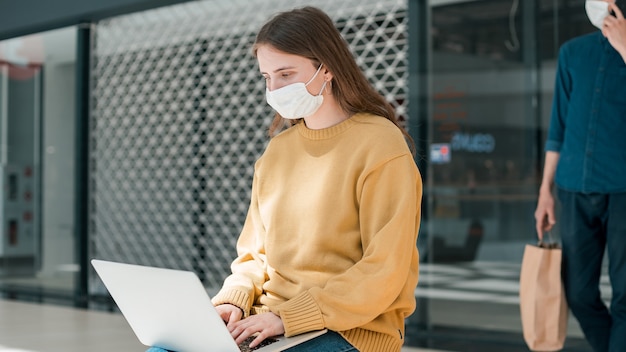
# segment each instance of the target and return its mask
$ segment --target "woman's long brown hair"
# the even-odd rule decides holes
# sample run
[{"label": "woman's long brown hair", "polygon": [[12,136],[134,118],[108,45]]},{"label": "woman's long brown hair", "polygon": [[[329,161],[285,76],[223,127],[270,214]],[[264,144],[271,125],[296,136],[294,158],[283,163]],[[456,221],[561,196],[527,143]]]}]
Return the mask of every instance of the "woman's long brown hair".
[{"label": "woman's long brown hair", "polygon": [[[308,58],[316,65],[322,64],[333,74],[332,87],[332,93],[342,109],[350,115],[365,112],[386,118],[394,123],[401,131],[407,140],[411,150],[415,155],[415,145],[407,131],[400,125],[394,110],[390,103],[386,101],[384,97],[374,89],[357,64],[347,44],[328,15],[318,8],[310,6],[279,13],[263,26],[257,35],[253,48],[253,53],[256,57],[257,48],[262,45],[270,45],[279,51]],[[272,137],[284,124],[284,119],[277,113],[268,131]],[[293,125],[299,121],[290,120]]]}]

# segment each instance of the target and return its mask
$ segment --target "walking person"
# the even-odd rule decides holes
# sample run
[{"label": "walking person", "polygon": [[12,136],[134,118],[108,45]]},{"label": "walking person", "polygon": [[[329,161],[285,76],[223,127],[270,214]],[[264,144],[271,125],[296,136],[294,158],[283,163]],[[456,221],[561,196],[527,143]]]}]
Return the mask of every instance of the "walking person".
[{"label": "walking person", "polygon": [[[567,301],[588,342],[596,352],[626,352],[626,22],[623,13],[613,0],[587,0],[586,7],[589,20],[601,30],[569,40],[561,48],[559,53],[552,113],[546,145],[545,163],[535,216],[537,236],[541,239],[556,223],[554,191],[555,187],[561,205],[560,228],[563,252],[562,275]],[[605,249],[608,255],[608,269],[612,290],[610,309],[603,303],[599,286]]]}]

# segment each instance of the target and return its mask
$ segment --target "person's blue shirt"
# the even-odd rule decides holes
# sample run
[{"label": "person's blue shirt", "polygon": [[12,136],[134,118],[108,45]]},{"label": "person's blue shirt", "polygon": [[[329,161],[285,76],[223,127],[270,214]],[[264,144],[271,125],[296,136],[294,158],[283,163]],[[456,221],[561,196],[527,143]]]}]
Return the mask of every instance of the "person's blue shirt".
[{"label": "person's blue shirt", "polygon": [[623,59],[599,31],[575,38],[565,43],[560,49],[557,69],[551,120],[545,150],[560,153],[555,179],[556,185],[566,191],[588,193],[617,193],[626,192],[626,65]]}]

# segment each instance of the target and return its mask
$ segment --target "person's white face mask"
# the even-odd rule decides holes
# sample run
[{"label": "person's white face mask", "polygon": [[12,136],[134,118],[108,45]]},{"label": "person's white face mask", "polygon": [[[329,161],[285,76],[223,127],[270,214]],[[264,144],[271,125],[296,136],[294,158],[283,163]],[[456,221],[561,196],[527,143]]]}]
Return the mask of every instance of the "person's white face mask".
[{"label": "person's white face mask", "polygon": [[321,64],[311,79],[307,83],[300,82],[291,84],[271,91],[266,87],[266,102],[284,118],[289,119],[296,119],[310,116],[316,112],[323,103],[323,98],[322,94],[327,82],[324,82],[318,95],[311,95],[308,91],[306,87],[317,76],[321,69]]},{"label": "person's white face mask", "polygon": [[605,17],[609,15],[608,6],[609,5],[606,1],[598,0],[587,0],[585,4],[586,13],[591,23],[597,28],[602,29],[603,24]]}]

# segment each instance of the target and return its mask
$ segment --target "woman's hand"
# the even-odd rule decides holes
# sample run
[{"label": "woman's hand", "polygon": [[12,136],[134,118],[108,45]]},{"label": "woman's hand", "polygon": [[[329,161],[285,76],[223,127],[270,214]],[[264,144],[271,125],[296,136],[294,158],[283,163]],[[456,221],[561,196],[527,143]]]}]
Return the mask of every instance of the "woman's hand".
[{"label": "woman's hand", "polygon": [[237,345],[241,343],[248,337],[258,333],[255,339],[250,344],[251,349],[255,347],[268,337],[284,334],[284,326],[281,318],[272,312],[249,316],[245,319],[230,323],[227,326],[232,336],[236,341]]},{"label": "woman's hand", "polygon": [[243,311],[238,307],[234,305],[230,304],[222,304],[215,307],[215,308],[222,319],[226,324],[228,326],[233,323],[240,321],[243,315]]}]

